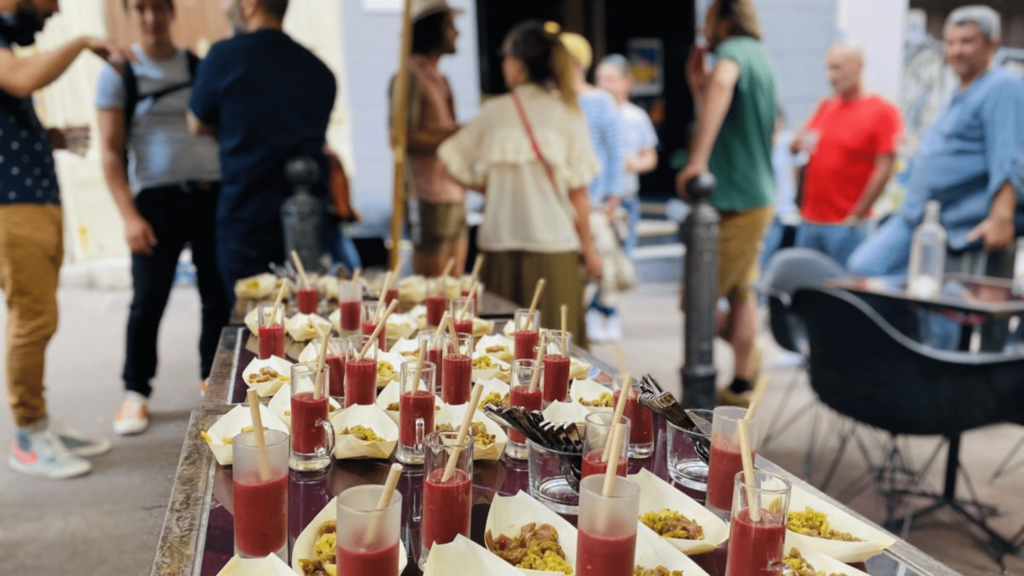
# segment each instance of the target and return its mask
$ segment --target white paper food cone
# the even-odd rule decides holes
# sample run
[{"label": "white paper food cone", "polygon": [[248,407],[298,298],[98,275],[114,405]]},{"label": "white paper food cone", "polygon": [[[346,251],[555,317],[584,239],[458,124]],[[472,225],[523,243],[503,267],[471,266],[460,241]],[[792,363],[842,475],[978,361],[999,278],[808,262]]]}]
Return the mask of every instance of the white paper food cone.
[{"label": "white paper food cone", "polygon": [[238,280],[233,288],[237,299],[244,300],[260,300],[272,296],[276,293],[278,278],[269,272]]},{"label": "white paper food cone", "polygon": [[850,566],[836,559],[829,556],[803,541],[799,540],[792,532],[787,532],[785,544],[784,553],[788,556],[792,548],[796,548],[804,559],[817,571],[821,571],[827,574],[844,574],[847,576],[868,576],[866,573]]},{"label": "white paper food cone", "polygon": [[614,407],[606,407],[584,406],[580,400],[591,402],[597,401],[604,393],[612,394],[611,389],[589,379],[584,380],[574,380],[570,388],[569,394],[571,402],[581,405],[591,413],[600,412],[613,412]]},{"label": "white paper food cone", "polygon": [[[270,411],[290,429],[291,411],[291,388],[290,384],[284,384],[272,397],[267,406]],[[329,400],[329,416],[341,410],[341,405],[331,397]]]},{"label": "white paper food cone", "polygon": [[510,393],[510,386],[506,383],[498,379],[495,378],[483,381],[478,381],[475,385],[483,388],[483,392],[481,394],[481,402],[477,410],[483,412],[483,406],[487,405],[484,401],[490,394],[497,393],[503,398]]},{"label": "white paper food cone", "polygon": [[216,576],[294,576],[293,569],[275,554],[271,554],[263,558],[254,558],[244,559],[237,555],[231,558]]},{"label": "white paper food cone", "polygon": [[515,328],[514,321],[509,319],[503,327],[502,332],[503,335],[509,338],[514,338]]},{"label": "white paper food cone", "polygon": [[396,353],[384,352],[378,353],[377,368],[378,374],[376,383],[378,388],[383,388],[390,382],[399,380],[400,374],[401,364],[407,361],[404,357]]},{"label": "white paper food cone", "polygon": [[323,333],[328,333],[332,328],[331,323],[327,320],[317,315],[296,314],[285,321],[285,328],[289,336],[296,342],[307,342],[321,337]]},{"label": "white paper food cone", "polygon": [[588,378],[592,367],[590,363],[585,362],[576,358],[570,358],[570,378],[575,380]]},{"label": "white paper food cone", "polygon": [[[554,527],[558,533],[559,543],[565,554],[567,563],[573,568],[574,574],[576,569],[577,530],[567,521],[521,490],[516,496],[509,497],[495,496],[492,502],[485,525],[485,531],[491,531],[493,537],[503,534],[513,538],[519,535],[521,527],[529,523],[548,524]],[[557,575],[561,572],[520,570],[524,573],[534,575]]]},{"label": "white paper food cone", "polygon": [[417,330],[425,330],[427,327],[427,313],[426,308],[423,304],[418,304],[409,311],[408,316],[417,324]]},{"label": "white paper food cone", "polygon": [[[393,381],[382,389],[375,403],[383,411],[398,425],[400,422],[399,410],[388,410],[389,406],[394,403],[399,403],[401,391],[399,381]],[[441,400],[435,396],[435,407],[439,409],[442,404]],[[426,387],[420,382],[420,389],[425,391]]]},{"label": "white paper food cone", "polygon": [[[320,526],[329,521],[337,521],[337,496],[335,496],[314,518],[302,531],[295,541],[291,552],[291,568],[297,574],[303,574],[299,559],[311,559],[316,558],[314,548]],[[400,540],[399,567],[399,575],[405,570],[408,562],[405,543]]]},{"label": "white paper food cone", "polygon": [[394,343],[389,351],[389,352],[397,354],[408,360],[414,360],[418,352],[418,341],[414,338],[401,338]]},{"label": "white paper food cone", "polygon": [[660,566],[672,571],[681,570],[685,576],[708,576],[708,574],[686,555],[644,525],[638,522],[638,527],[634,565],[649,569],[656,568]]},{"label": "white paper food cone", "polygon": [[502,335],[489,335],[479,338],[476,343],[475,352],[486,353],[505,362],[510,363],[514,360],[514,344],[513,340]]},{"label": "white paper food cone", "polygon": [[[249,406],[245,405],[238,405],[215,422],[205,434],[204,439],[221,466],[227,466],[233,464],[233,455],[231,441],[234,437],[241,433],[243,429],[252,426],[252,418]],[[259,408],[262,422],[265,428],[276,430],[289,434],[289,428],[275,416],[271,412],[266,406],[260,404]]]},{"label": "white paper food cone", "polygon": [[474,338],[481,338],[490,334],[494,331],[495,323],[493,320],[487,320],[475,317],[473,320],[473,334]]},{"label": "white paper food cone", "polygon": [[258,307],[254,307],[244,316],[244,323],[252,335],[258,337],[259,333],[259,320],[258,315],[259,311]]},{"label": "white paper food cone", "polygon": [[340,308],[336,308],[330,314],[328,318],[333,330],[338,334],[342,333],[340,322],[341,313]]},{"label": "white paper food cone", "polygon": [[[474,444],[474,460],[498,460],[504,452],[508,437],[502,427],[486,416],[483,412],[476,409],[472,422],[477,423],[483,423],[488,433],[495,436],[495,441],[487,447],[483,447]],[[435,428],[442,424],[452,425],[456,431],[461,425],[465,415],[466,405],[455,406],[442,403],[440,410],[435,413]]]},{"label": "white paper food cone", "polygon": [[424,576],[449,576],[459,574],[478,576],[521,576],[522,572],[503,560],[492,554],[486,548],[459,534],[452,543],[444,544],[436,544],[432,546],[424,572]]},{"label": "white paper food cone", "polygon": [[817,550],[840,561],[850,563],[863,562],[892,546],[896,540],[881,530],[859,520],[845,512],[797,486],[792,486],[789,512],[803,512],[807,506],[826,514],[831,528],[848,533],[865,541],[862,542],[843,542],[801,535],[791,531],[786,532],[798,543]]},{"label": "white paper food cone", "polygon": [[577,403],[555,401],[548,405],[543,411],[544,419],[550,422],[557,423],[574,423],[578,425],[581,432],[584,430],[586,416],[590,413],[587,408]]},{"label": "white paper food cone", "polygon": [[400,300],[404,303],[408,302],[413,303],[420,303],[426,300],[427,294],[427,283],[425,278],[420,275],[413,275],[401,279],[397,282],[400,294]]},{"label": "white paper food cone", "polygon": [[[336,438],[334,454],[337,459],[361,458],[384,459],[389,458],[399,439],[399,427],[385,412],[375,405],[353,405],[334,415],[330,420],[336,431]],[[358,425],[371,428],[383,440],[373,441],[361,441],[350,434],[341,434],[342,430]]]},{"label": "white paper food cone", "polygon": [[[471,377],[473,382],[478,382],[492,379],[497,377],[500,371],[510,372],[511,368],[508,364],[501,361],[492,356],[481,353],[473,353],[472,358],[474,364]],[[490,365],[481,369],[476,367],[485,363]]]},{"label": "white paper food cone", "polygon": [[[264,361],[255,357],[243,371],[242,376],[244,381],[252,388],[256,389],[258,394],[261,398],[273,396],[279,390],[282,385],[290,383],[290,369],[293,364],[287,360],[276,356],[272,356]],[[280,375],[275,379],[265,382],[254,383],[250,384],[250,375],[258,374],[261,369],[266,367],[271,368]]]},{"label": "white paper food cone", "polygon": [[319,361],[319,357],[323,342],[319,337],[309,342],[302,350],[298,357],[298,363],[316,363]]},{"label": "white paper food cone", "polygon": [[656,512],[666,509],[678,512],[699,524],[705,533],[702,540],[663,539],[686,555],[697,555],[712,551],[727,541],[729,536],[729,525],[685,494],[646,469],[642,469],[638,474],[627,477],[634,481],[640,490],[640,498],[639,513]]},{"label": "white paper food cone", "polygon": [[387,340],[393,340],[409,338],[417,332],[417,324],[409,314],[391,314],[386,321]]},{"label": "white paper food cone", "polygon": [[339,295],[339,284],[337,278],[329,275],[322,275],[315,279],[312,283],[318,290],[321,297],[329,301],[338,301]]}]

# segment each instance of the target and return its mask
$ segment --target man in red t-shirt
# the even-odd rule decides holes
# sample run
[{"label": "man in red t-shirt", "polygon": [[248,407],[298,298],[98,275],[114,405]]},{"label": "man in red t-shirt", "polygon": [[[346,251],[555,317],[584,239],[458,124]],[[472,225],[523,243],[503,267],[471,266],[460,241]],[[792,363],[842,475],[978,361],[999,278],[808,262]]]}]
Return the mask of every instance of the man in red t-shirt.
[{"label": "man in red t-shirt", "polygon": [[865,93],[862,82],[863,54],[858,47],[846,44],[835,44],[829,50],[827,55],[828,75],[835,94],[822,101],[815,112],[792,141],[791,150],[794,154],[805,151],[811,154],[804,175],[801,212],[803,220],[795,240],[796,246],[820,250],[844,265],[862,239],[863,222],[892,175],[897,142],[902,130],[902,119],[897,107],[879,95]]}]

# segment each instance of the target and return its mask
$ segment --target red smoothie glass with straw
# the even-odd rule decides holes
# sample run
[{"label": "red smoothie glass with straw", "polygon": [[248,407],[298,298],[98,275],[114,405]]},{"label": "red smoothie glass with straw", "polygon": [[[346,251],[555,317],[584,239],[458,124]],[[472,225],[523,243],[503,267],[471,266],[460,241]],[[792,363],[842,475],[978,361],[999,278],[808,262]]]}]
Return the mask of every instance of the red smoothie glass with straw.
[{"label": "red smoothie glass with straw", "polygon": [[766,472],[754,471],[752,484],[746,484],[743,471],[734,476],[734,495],[731,511],[730,534],[725,576],[772,576],[778,574],[796,575],[795,571],[784,565],[787,516],[791,491],[791,484],[780,476]]},{"label": "red smoothie glass with straw", "polygon": [[[348,337],[346,344],[346,373],[344,385],[345,390],[344,399],[346,408],[353,405],[367,405],[375,403],[377,388],[377,363],[378,349],[376,339],[371,340],[369,336],[357,335]],[[366,348],[366,354],[361,353]]]},{"label": "red smoothie glass with straw", "polygon": [[[377,302],[365,302],[363,306],[361,329],[362,335],[372,335],[378,324],[378,313],[382,316],[386,309],[378,309]],[[387,329],[385,325],[378,334],[378,348],[381,350],[386,350],[386,337]]]},{"label": "red smoothie glass with straw", "polygon": [[404,464],[418,465],[423,463],[423,444],[425,436],[434,430],[435,406],[436,402],[435,387],[436,366],[431,362],[423,361],[417,377],[417,361],[407,361],[402,363],[400,371],[399,429],[400,433],[396,455],[396,459]]},{"label": "red smoothie glass with straw", "polygon": [[[654,454],[654,434],[653,415],[651,411],[639,403],[637,398],[638,390],[634,387],[627,399],[624,414],[632,420],[632,425],[629,439],[630,445],[630,457],[636,459],[645,459]],[[616,389],[613,395],[614,401],[617,404],[622,384],[620,380],[616,378],[615,385]]]},{"label": "red smoothie glass with straw", "polygon": [[445,332],[442,336],[443,355],[442,360],[443,371],[442,388],[442,398],[445,403],[455,405],[460,405],[469,401],[472,387],[472,357],[473,337],[468,334],[458,334],[453,338],[450,332]]},{"label": "red smoothie glass with straw", "polygon": [[[585,478],[592,475],[605,473],[607,463],[606,452],[606,447],[612,437],[612,420],[615,415],[611,412],[597,412],[586,415],[584,423],[585,429],[584,448],[582,466],[582,477]],[[628,468],[629,430],[631,423],[628,417],[623,416],[620,422],[624,427],[623,439],[617,450],[619,456],[617,466],[617,476],[626,477]]]},{"label": "red smoothie glass with straw", "polygon": [[[542,390],[540,384],[540,379],[538,375],[538,385],[531,392],[531,385],[537,365],[534,359],[521,359],[512,361],[511,374],[511,386],[509,403],[511,407],[522,407],[529,411],[540,411],[542,407]],[[517,431],[509,429],[505,453],[510,459],[525,460],[529,455],[525,437]]]},{"label": "red smoothie glass with straw", "polygon": [[516,311],[513,319],[514,325],[514,359],[531,359],[535,357],[536,349],[539,343],[539,336],[541,316],[539,311],[534,311],[531,315],[529,309],[521,309]]},{"label": "red smoothie glass with straw", "polygon": [[[462,443],[457,443],[458,431],[436,431],[427,436],[425,442],[422,516],[421,529],[422,538],[421,555],[419,562],[421,569],[425,567],[428,556],[433,545],[451,543],[458,534],[469,537],[470,533],[472,501],[473,455],[474,439],[468,434]],[[446,476],[449,460],[455,460],[450,474]]]},{"label": "red smoothie glass with straw", "polygon": [[289,454],[289,435],[280,430],[264,430],[265,445],[265,459],[262,463],[255,432],[244,432],[234,437],[232,443],[233,464],[232,475],[234,514],[234,553],[244,558],[257,558],[276,553],[282,560],[287,560],[288,530]]},{"label": "red smoothie glass with straw", "polygon": [[362,309],[363,287],[361,282],[354,282],[350,280],[339,282],[339,297],[340,325],[342,336],[348,336],[358,334],[360,331],[362,319]]},{"label": "red smoothie glass with straw", "polygon": [[330,366],[325,363],[323,367],[324,373],[318,377],[318,363],[298,363],[291,366],[291,454],[288,467],[299,472],[322,470],[330,465],[330,461],[334,446],[335,431],[329,420],[329,398]]},{"label": "red smoothie glass with straw", "polygon": [[282,304],[277,306],[265,304],[260,304],[258,310],[259,326],[258,330],[259,348],[258,353],[260,359],[265,360],[273,356],[285,359],[285,333],[283,325],[284,317],[284,308]]},{"label": "red smoothie glass with straw", "polygon": [[329,395],[338,402],[343,405],[344,392],[346,349],[345,338],[331,337],[328,346],[328,353],[326,359],[326,363],[330,368]]},{"label": "red smoothie glass with straw", "polygon": [[399,576],[400,555],[405,553],[400,544],[402,497],[400,492],[394,491],[387,506],[382,512],[375,509],[384,489],[383,485],[364,485],[347,489],[338,496],[336,532],[337,542],[336,557],[338,574],[348,576]]},{"label": "red smoothie glass with straw", "polygon": [[319,306],[319,293],[318,289],[314,287],[298,289],[296,293],[297,306],[300,313],[305,314],[315,314]]},{"label": "red smoothie glass with straw", "polygon": [[454,324],[456,333],[473,335],[473,320],[476,315],[476,306],[474,301],[465,297],[454,298],[449,301],[449,312]]},{"label": "red smoothie glass with straw", "polygon": [[544,365],[543,398],[545,406],[556,401],[565,402],[569,400],[570,374],[572,342],[572,334],[566,331],[564,339],[561,330],[541,330],[540,345],[544,351],[542,360]]},{"label": "red smoothie glass with straw", "polygon": [[[728,519],[733,502],[733,491],[736,474],[743,469],[737,424],[746,414],[747,410],[743,408],[721,406],[714,409],[712,424],[711,447],[708,471],[706,507],[724,519]],[[759,439],[756,416],[748,423],[752,461],[756,456]]]},{"label": "red smoothie glass with straw", "polygon": [[633,573],[636,543],[640,492],[638,486],[630,480],[617,477],[607,494],[603,492],[605,477],[601,474],[587,477],[581,481],[577,541],[577,576],[627,576]]}]

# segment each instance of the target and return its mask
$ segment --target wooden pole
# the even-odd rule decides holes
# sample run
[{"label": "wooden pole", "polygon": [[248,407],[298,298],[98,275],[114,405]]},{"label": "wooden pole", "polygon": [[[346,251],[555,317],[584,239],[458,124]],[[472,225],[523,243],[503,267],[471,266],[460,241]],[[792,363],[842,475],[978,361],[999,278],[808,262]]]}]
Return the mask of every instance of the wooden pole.
[{"label": "wooden pole", "polygon": [[394,180],[391,231],[392,244],[390,254],[390,266],[394,267],[398,264],[402,237],[402,224],[404,220],[404,192],[406,165],[406,154],[409,86],[408,77],[412,38],[411,0],[404,0],[404,5],[399,70],[395,82],[392,134],[391,140],[394,158]]}]

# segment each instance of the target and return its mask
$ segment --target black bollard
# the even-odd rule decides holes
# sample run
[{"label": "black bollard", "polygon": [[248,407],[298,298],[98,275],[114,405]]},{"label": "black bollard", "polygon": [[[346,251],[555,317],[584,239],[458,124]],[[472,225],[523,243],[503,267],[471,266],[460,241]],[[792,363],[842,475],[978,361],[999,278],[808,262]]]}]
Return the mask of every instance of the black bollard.
[{"label": "black bollard", "polygon": [[718,260],[717,245],[720,219],[717,211],[709,202],[715,190],[716,181],[712,173],[703,173],[686,184],[692,210],[686,220],[685,244],[686,248],[684,279],[685,314],[684,323],[685,343],[684,347],[685,361],[681,371],[683,396],[682,403],[686,408],[713,409],[716,404],[715,388],[716,376],[713,354],[713,346],[715,334],[715,311],[717,303],[717,286]]},{"label": "black bollard", "polygon": [[311,272],[321,270],[322,236],[323,203],[312,194],[312,189],[319,179],[319,167],[312,158],[305,156],[290,159],[285,166],[285,177],[295,192],[282,204],[281,212],[284,240],[285,253],[289,260],[292,250],[296,251],[305,269]]}]

